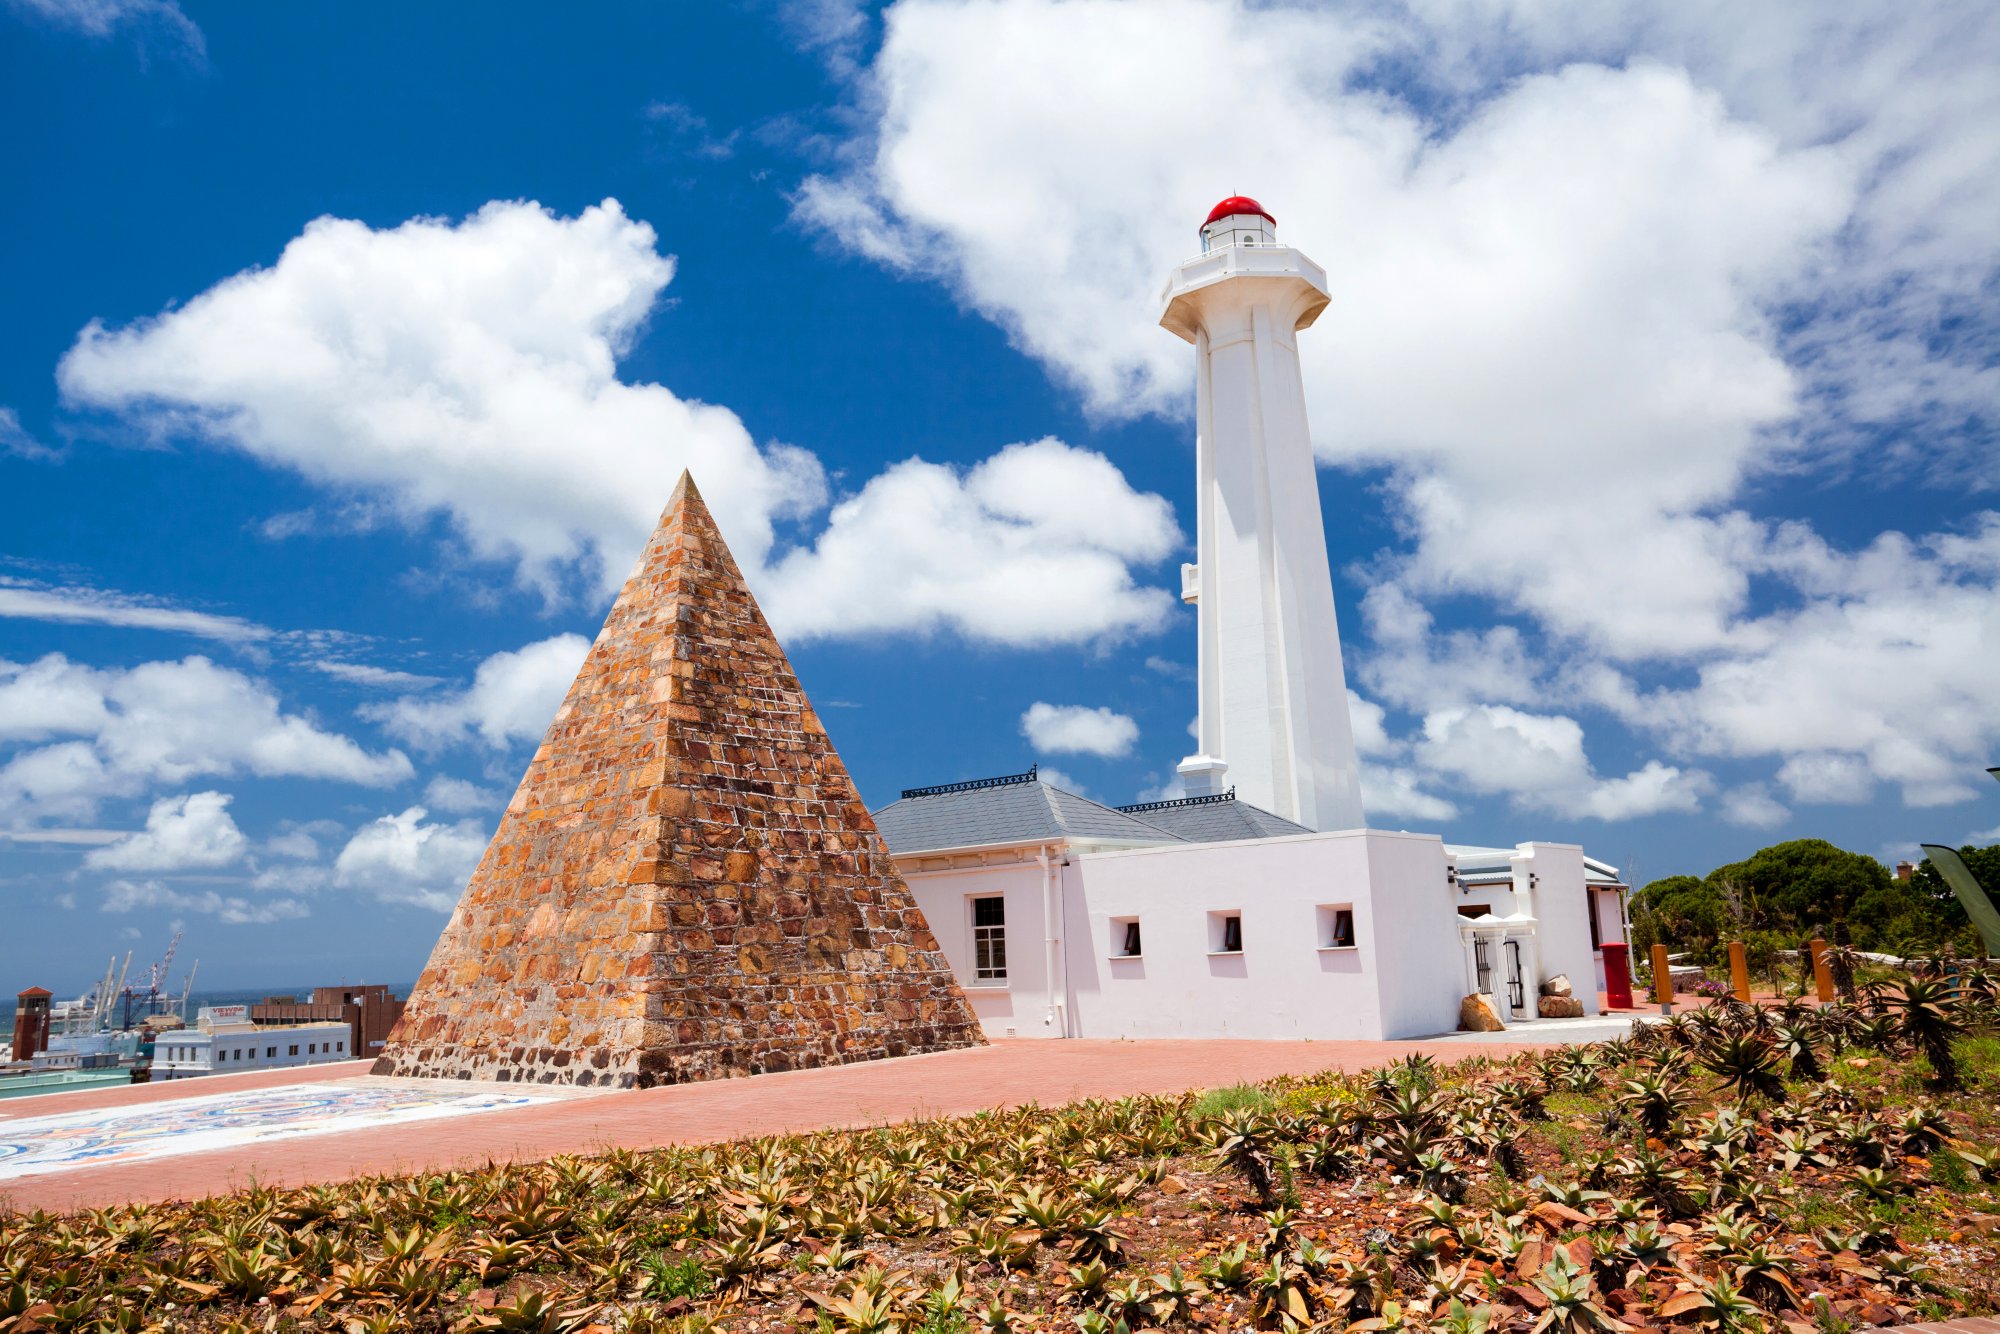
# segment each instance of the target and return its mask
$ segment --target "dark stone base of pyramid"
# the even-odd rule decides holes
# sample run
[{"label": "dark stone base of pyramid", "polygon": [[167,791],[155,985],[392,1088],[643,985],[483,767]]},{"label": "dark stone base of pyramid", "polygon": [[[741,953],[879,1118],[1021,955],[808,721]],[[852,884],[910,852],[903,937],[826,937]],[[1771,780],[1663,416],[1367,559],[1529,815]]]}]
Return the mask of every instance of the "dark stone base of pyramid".
[{"label": "dark stone base of pyramid", "polygon": [[376,1059],[370,1071],[374,1075],[525,1083],[620,1089],[641,1088],[849,1064],[979,1046],[984,1040],[976,1025],[944,1023],[933,1026],[905,1026],[877,1034],[848,1034],[813,1042],[794,1037],[728,1046],[661,1046],[617,1055],[602,1049],[587,1053],[525,1047],[487,1054],[468,1053],[460,1049],[408,1049]]}]

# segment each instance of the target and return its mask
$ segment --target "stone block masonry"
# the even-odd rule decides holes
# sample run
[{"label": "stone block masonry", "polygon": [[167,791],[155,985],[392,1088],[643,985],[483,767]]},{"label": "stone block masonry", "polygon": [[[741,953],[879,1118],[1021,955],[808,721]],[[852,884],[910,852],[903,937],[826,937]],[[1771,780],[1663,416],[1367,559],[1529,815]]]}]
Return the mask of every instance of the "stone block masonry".
[{"label": "stone block masonry", "polygon": [[691,479],[684,475],[641,560],[619,595],[421,976],[373,1073],[632,1087],[795,1069],[978,1045],[978,1023]]}]

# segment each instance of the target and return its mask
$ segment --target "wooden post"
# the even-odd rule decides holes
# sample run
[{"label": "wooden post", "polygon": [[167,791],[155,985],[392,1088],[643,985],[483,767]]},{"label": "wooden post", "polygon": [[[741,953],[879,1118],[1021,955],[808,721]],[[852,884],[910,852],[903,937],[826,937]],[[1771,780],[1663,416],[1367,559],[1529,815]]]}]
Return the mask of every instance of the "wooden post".
[{"label": "wooden post", "polygon": [[1818,999],[1823,1004],[1831,1003],[1835,996],[1835,988],[1828,956],[1828,944],[1823,938],[1813,938],[1809,944]]},{"label": "wooden post", "polygon": [[1662,943],[1655,943],[1651,949],[1654,1001],[1662,1007],[1663,1013],[1670,1013],[1673,1001],[1673,984],[1667,947]]},{"label": "wooden post", "polygon": [[1746,950],[1744,943],[1740,941],[1730,941],[1728,946],[1731,981],[1731,989],[1736,999],[1748,1003],[1751,997],[1751,993]]}]

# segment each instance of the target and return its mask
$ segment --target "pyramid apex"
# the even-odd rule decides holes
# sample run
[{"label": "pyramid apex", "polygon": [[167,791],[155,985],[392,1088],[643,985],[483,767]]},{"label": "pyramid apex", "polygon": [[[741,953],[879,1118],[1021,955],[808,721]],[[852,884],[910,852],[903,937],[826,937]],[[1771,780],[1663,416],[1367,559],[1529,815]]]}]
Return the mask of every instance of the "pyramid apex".
[{"label": "pyramid apex", "polygon": [[696,485],[689,469],[684,468],[671,492],[666,505],[661,515],[660,524],[665,525],[690,501],[701,511],[706,512],[707,506]]}]

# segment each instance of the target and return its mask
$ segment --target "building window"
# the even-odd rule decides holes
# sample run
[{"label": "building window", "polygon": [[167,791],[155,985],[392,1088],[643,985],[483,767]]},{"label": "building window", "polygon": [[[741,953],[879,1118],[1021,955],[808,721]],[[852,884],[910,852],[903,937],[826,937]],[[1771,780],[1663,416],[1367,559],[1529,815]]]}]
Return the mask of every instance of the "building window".
[{"label": "building window", "polygon": [[1474,919],[1485,917],[1491,915],[1491,910],[1488,905],[1480,904],[1464,904],[1457,907],[1457,914],[1463,918]]},{"label": "building window", "polygon": [[1210,913],[1210,952],[1224,954],[1242,953],[1241,913],[1226,911]]},{"label": "building window", "polygon": [[1349,949],[1357,947],[1353,908],[1351,904],[1322,905],[1319,910],[1320,947],[1324,949]]},{"label": "building window", "polygon": [[267,1058],[275,1058],[278,1049],[274,1046],[267,1047]]},{"label": "building window", "polygon": [[1125,957],[1134,958],[1142,956],[1142,936],[1139,918],[1114,918],[1111,922],[1111,941],[1113,957]]},{"label": "building window", "polygon": [[297,1044],[290,1044],[289,1049],[289,1055],[296,1057],[299,1053],[299,1049]]},{"label": "building window", "polygon": [[1586,910],[1589,922],[1592,951],[1602,949],[1602,934],[1597,909],[1597,895],[1595,891],[1586,891]]},{"label": "building window", "polygon": [[308,1054],[317,1054],[317,1044],[308,1044]]},{"label": "building window", "polygon": [[999,896],[972,898],[972,921],[975,969],[975,980],[979,982],[1005,982],[1008,976],[1006,950],[1004,897]]},{"label": "building window", "polygon": [[337,1052],[344,1053],[344,1041],[340,1041],[335,1043],[335,1048]]}]

